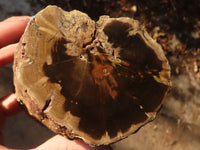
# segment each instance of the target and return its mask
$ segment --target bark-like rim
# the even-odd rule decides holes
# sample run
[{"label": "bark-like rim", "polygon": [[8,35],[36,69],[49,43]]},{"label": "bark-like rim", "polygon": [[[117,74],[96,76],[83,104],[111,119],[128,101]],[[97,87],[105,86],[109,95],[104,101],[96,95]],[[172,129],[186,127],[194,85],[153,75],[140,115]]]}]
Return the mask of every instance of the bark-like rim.
[{"label": "bark-like rim", "polygon": [[[24,84],[20,82],[20,74],[18,74],[18,69],[20,68],[23,61],[30,62],[29,58],[23,55],[25,50],[23,40],[21,40],[19,44],[18,49],[15,54],[15,59],[13,69],[15,74],[14,77],[14,82],[16,89],[16,94],[17,100],[25,105],[30,115],[34,116],[36,118],[53,131],[66,137],[70,139],[78,138],[82,139],[87,143],[91,145],[106,145],[118,141],[139,130],[143,126],[154,119],[158,111],[163,103],[167,93],[170,89],[171,85],[170,80],[170,68],[167,60],[165,57],[161,47],[154,41],[152,39],[147,33],[140,25],[138,29],[135,34],[137,33],[143,40],[146,44],[149,47],[153,50],[157,57],[162,63],[162,70],[158,76],[154,76],[154,80],[162,84],[167,86],[163,97],[160,103],[154,111],[146,113],[148,116],[146,120],[142,122],[136,124],[132,124],[129,129],[125,132],[118,132],[116,136],[111,138],[109,137],[108,132],[105,132],[103,136],[99,139],[95,139],[88,134],[78,130],[74,131],[71,130],[62,125],[57,122],[50,116],[46,113],[44,111],[49,104],[47,101],[41,108],[36,104],[34,98],[27,92],[28,88]],[[104,24],[103,28],[108,24],[116,20],[122,22],[127,23],[134,25],[135,22],[130,19],[124,17],[119,19],[110,18],[109,21],[101,22]],[[45,9],[49,10],[52,9],[58,11],[63,11],[55,6],[50,6]],[[32,19],[26,29],[26,32],[33,21]],[[46,10],[43,10],[37,14],[40,15]],[[101,18],[109,18],[105,16]],[[138,26],[137,22],[135,25]]]}]

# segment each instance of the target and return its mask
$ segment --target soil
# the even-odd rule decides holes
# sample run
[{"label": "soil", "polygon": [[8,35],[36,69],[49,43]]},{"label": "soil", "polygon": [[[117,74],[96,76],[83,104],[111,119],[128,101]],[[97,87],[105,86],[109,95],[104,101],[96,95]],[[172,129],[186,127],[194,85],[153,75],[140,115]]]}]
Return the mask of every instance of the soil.
[{"label": "soil", "polygon": [[[70,10],[77,9],[87,13],[91,18],[97,20],[100,15],[109,15],[112,17],[128,16],[138,20],[144,25],[149,33],[162,47],[169,61],[171,68],[172,89],[168,95],[164,104],[156,120],[143,127],[136,133],[123,140],[112,145],[114,150],[144,150],[149,149],[158,150],[162,149],[167,150],[197,150],[200,146],[200,14],[200,0],[195,0],[191,1],[185,0],[162,0],[158,1],[148,0],[81,0],[74,1],[70,0],[46,0],[36,1],[27,0],[32,12],[24,13],[28,15],[31,15],[49,4],[55,4],[66,10]],[[18,15],[20,13],[11,13],[13,16],[14,14]]]}]

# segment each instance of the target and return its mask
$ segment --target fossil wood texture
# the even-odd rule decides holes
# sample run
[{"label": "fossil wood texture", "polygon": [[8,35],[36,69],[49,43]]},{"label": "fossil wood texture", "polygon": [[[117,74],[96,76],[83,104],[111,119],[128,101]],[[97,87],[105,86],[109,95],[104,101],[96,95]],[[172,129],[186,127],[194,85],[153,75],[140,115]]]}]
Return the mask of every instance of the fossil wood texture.
[{"label": "fossil wood texture", "polygon": [[126,17],[116,18],[111,18],[108,16],[101,16],[97,22],[93,21],[86,14],[76,10],[69,12],[63,10],[55,6],[49,6],[38,13],[29,23],[19,43],[15,56],[14,64],[13,68],[14,72],[14,81],[17,99],[21,104],[25,105],[29,113],[53,131],[66,137],[71,139],[78,138],[82,139],[87,143],[91,145],[106,145],[122,139],[135,132],[142,126],[154,119],[163,102],[166,95],[170,88],[170,67],[162,49],[147,33],[138,21]]}]

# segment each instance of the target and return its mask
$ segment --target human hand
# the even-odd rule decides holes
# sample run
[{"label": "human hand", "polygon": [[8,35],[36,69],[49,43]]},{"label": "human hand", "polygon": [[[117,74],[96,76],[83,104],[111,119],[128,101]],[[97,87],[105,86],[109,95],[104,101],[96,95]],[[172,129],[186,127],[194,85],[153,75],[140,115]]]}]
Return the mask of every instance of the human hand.
[{"label": "human hand", "polygon": [[[20,17],[12,17],[4,21],[0,22],[0,30],[1,28],[0,37],[0,68],[7,64],[12,62],[14,57],[14,53],[18,42],[25,29],[26,26],[31,17],[26,16]],[[48,149],[51,150],[61,150],[65,149],[70,150],[111,150],[113,149],[108,146],[103,146],[92,148],[90,147],[81,140],[69,140],[59,135],[58,134],[41,145],[35,148],[35,149],[44,150]],[[7,117],[16,113],[20,111],[20,108],[17,102],[14,94],[12,94],[0,100],[0,144],[3,144],[3,137],[1,133],[1,130],[2,132]],[[2,145],[0,145],[0,149],[6,150],[9,149]]]}]

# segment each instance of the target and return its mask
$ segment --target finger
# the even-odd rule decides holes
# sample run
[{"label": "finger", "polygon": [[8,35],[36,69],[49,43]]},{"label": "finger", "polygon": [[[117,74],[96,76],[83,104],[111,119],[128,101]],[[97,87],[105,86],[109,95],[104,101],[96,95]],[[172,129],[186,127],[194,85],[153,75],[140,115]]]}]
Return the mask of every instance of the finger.
[{"label": "finger", "polygon": [[85,145],[79,144],[74,141],[70,140],[69,140],[59,135],[57,135],[55,136],[44,143],[35,149],[36,150],[47,150],[45,149],[52,150],[56,150],[54,149],[61,150],[67,150],[65,149],[70,150],[87,150],[87,146],[86,148]]},{"label": "finger", "polygon": [[0,145],[0,150],[10,150],[2,145]]},{"label": "finger", "polygon": [[[1,132],[1,131],[4,127],[6,121],[6,117],[9,115],[11,115],[17,113],[20,109],[21,111],[21,109],[17,103],[16,98],[15,100],[15,95],[13,94],[10,95],[0,100],[0,144],[3,144],[3,136]],[[1,145],[0,145],[0,150],[6,150],[9,149],[5,147]]]},{"label": "finger", "polygon": [[27,19],[25,18],[30,18],[30,16],[13,16],[11,17],[6,19],[0,22],[10,22],[18,20],[23,20],[24,18]]},{"label": "finger", "polygon": [[14,57],[14,53],[16,49],[17,45],[18,44],[13,44],[9,45],[1,49],[0,50],[0,68],[7,64],[11,63],[12,62],[13,62]]},{"label": "finger", "polygon": [[23,34],[27,24],[29,21],[31,17],[26,16],[22,16],[20,17],[13,17],[1,22],[0,23],[0,30],[1,28],[0,37],[0,48],[4,47],[4,46],[18,42],[22,34]]},{"label": "finger", "polygon": [[6,116],[15,114],[20,111],[21,111],[21,109],[19,105],[16,100],[15,94],[12,94],[6,97],[1,100],[0,101],[0,109]]},{"label": "finger", "polygon": [[101,147],[93,148],[89,146],[81,140],[69,140],[59,135],[55,136],[41,145],[34,150],[47,150],[45,149],[52,150],[56,150],[54,149],[61,150],[67,150],[65,149],[70,150],[112,150],[111,148],[106,146]]},{"label": "finger", "polygon": [[91,147],[86,144],[86,143],[81,140],[74,140],[77,144],[82,145],[84,145],[87,150],[111,150],[113,149],[109,146],[102,145],[102,146]]}]

